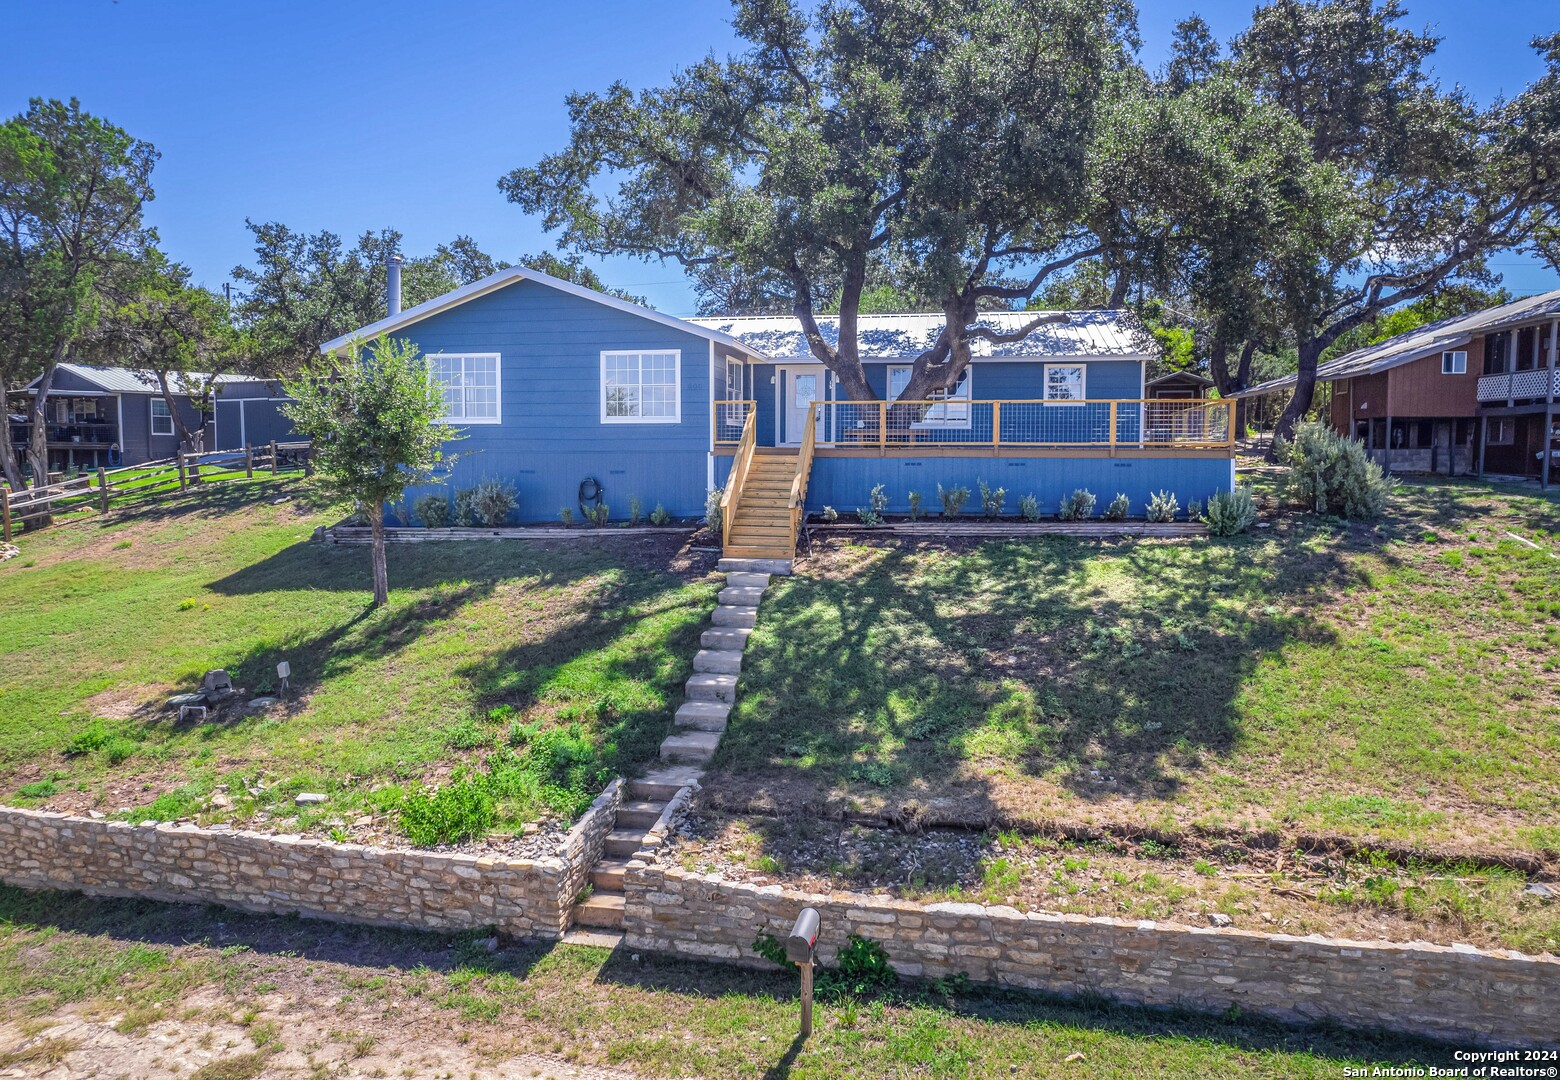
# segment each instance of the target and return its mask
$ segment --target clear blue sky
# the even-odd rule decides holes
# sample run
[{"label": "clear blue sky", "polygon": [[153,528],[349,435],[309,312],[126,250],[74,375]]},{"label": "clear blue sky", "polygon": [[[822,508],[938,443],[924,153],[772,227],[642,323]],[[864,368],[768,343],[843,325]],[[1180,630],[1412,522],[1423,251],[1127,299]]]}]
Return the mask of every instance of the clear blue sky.
[{"label": "clear blue sky", "polygon": [[[160,148],[151,216],[171,256],[192,266],[200,282],[217,289],[252,252],[243,219],[278,220],[308,232],[328,228],[350,238],[367,228],[395,227],[415,255],[465,232],[496,256],[508,258],[550,246],[538,223],[501,198],[497,177],[562,145],[568,128],[563,95],[574,89],[601,89],[617,78],[637,87],[662,83],[674,69],[733,46],[726,0],[577,0],[573,2],[294,0],[241,4],[191,0],[10,0],[0,58],[0,111],[13,116],[34,96],[82,99],[83,105]],[[1481,102],[1516,93],[1542,69],[1527,41],[1560,27],[1560,10],[1552,0],[1407,0],[1413,25],[1431,24],[1446,40],[1435,64],[1442,81],[1464,84]],[[1160,64],[1175,20],[1197,10],[1225,41],[1248,22],[1252,0],[1145,0],[1139,8],[1146,64]],[[609,282],[648,297],[664,311],[691,314],[693,295],[677,267],[614,259],[597,265]],[[1530,260],[1500,255],[1497,267],[1517,294],[1560,287],[1560,278]]]}]

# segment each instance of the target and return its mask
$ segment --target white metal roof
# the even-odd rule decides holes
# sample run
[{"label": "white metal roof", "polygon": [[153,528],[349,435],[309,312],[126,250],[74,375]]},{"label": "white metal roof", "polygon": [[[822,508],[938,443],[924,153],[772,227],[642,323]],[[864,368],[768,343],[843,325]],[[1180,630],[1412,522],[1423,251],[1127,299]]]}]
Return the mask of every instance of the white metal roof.
[{"label": "white metal roof", "polygon": [[[60,362],[56,371],[74,375],[93,384],[106,393],[160,393],[160,388],[154,376],[137,370],[123,367],[99,367],[70,362]],[[172,378],[173,387],[178,393],[180,381],[201,385],[211,381],[218,386],[236,383],[266,381],[248,376],[221,373],[187,372]],[[50,392],[67,396],[71,391],[59,389],[56,383]],[[28,390],[35,388],[42,376],[28,384]]]},{"label": "white metal roof", "polygon": [[[1040,326],[1021,341],[997,344],[977,340],[971,344],[974,355],[994,358],[1105,357],[1140,358],[1155,352],[1153,342],[1130,312],[1119,310],[1063,311],[1069,321]],[[865,314],[859,317],[858,337],[862,360],[909,359],[931,347],[946,322],[941,314]],[[809,350],[799,320],[792,316],[701,317],[690,321],[742,340],[752,348],[777,360],[808,362],[815,359]],[[1015,332],[1043,313],[1034,311],[998,311],[981,313],[977,325],[1004,333]],[[832,347],[838,342],[838,317],[819,316],[819,329]]]},{"label": "white metal roof", "polygon": [[767,358],[745,343],[707,326],[681,319],[524,267],[517,266],[507,268],[322,344],[319,351],[324,354],[340,351],[354,340],[369,341],[385,333],[392,333],[428,317],[521,281],[531,281],[592,302],[711,340],[761,360]]},{"label": "white metal roof", "polygon": [[[1378,373],[1446,351],[1462,348],[1476,336],[1548,318],[1560,317],[1560,289],[1476,312],[1442,319],[1336,358],[1318,366],[1317,381],[1331,381]],[[1243,392],[1241,396],[1269,393],[1295,385],[1296,375],[1267,381]]]}]

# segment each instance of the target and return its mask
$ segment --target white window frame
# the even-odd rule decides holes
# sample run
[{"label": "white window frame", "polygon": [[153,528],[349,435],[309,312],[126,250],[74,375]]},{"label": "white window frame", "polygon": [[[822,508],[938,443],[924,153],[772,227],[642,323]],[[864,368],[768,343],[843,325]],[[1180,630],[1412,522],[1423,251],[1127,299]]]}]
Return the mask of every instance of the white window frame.
[{"label": "white window frame", "polygon": [[[967,365],[957,385],[952,392],[933,391],[930,399],[948,402],[930,406],[923,417],[909,426],[914,430],[937,428],[969,428],[971,424],[973,393],[973,365]],[[893,384],[896,374],[905,373],[907,381],[914,365],[889,365],[885,388],[888,402],[896,400]]]},{"label": "white window frame", "polygon": [[[746,375],[746,361],[728,356],[724,359],[726,364],[725,385],[725,396],[728,402],[724,409],[724,422],[728,424],[745,424],[744,406],[728,403],[745,401]],[[733,387],[733,375],[737,384]]]},{"label": "white window frame", "polygon": [[[171,410],[166,400],[160,396],[154,395],[149,398],[150,433],[154,436],[176,436],[177,432]],[[158,430],[158,420],[166,421],[167,431]],[[162,406],[165,411],[164,415],[160,416],[157,411],[158,404]]]},{"label": "white window frame", "polygon": [[[600,354],[599,386],[600,392],[600,423],[605,424],[681,424],[682,387],[681,376],[681,349],[648,349],[603,350]],[[669,416],[609,416],[607,405],[607,366],[610,358],[647,355],[666,355],[673,358],[673,413]]]},{"label": "white window frame", "polygon": [[1462,350],[1443,352],[1441,356],[1441,374],[1446,375],[1459,375],[1466,374],[1467,368],[1467,352]]},{"label": "white window frame", "polygon": [[443,392],[444,384],[437,376],[434,361],[455,359],[466,360],[493,360],[494,379],[495,413],[493,417],[441,417],[438,422],[453,426],[496,425],[502,423],[502,355],[497,352],[470,352],[463,351],[430,353],[424,355],[428,380]]},{"label": "white window frame", "polygon": [[[1083,405],[1087,400],[1087,365],[1081,361],[1077,363],[1047,363],[1043,365],[1042,384],[1043,401],[1048,405]],[[1078,384],[1079,393],[1077,398],[1052,398],[1051,393],[1051,385],[1049,374],[1052,368],[1076,369],[1079,373]]]}]

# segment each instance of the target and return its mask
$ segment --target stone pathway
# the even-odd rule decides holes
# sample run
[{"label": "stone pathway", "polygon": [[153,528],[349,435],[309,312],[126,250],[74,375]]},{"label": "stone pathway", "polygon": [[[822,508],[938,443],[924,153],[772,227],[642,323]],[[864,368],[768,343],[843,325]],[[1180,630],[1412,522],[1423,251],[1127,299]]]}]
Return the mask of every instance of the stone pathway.
[{"label": "stone pathway", "polygon": [[574,907],[575,926],[583,928],[564,938],[584,944],[610,945],[614,934],[620,939],[624,908],[623,880],[628,863],[643,844],[668,803],[682,788],[697,782],[719,745],[735,695],[747,640],[756,622],[757,609],[773,573],[789,574],[790,560],[721,559],[717,567],[727,574],[726,587],[720,591],[711,627],[704,632],[694,662],[694,673],[685,683],[685,700],[675,715],[676,732],[665,739],[659,749],[663,767],[628,783],[625,799],[606,838],[604,856],[590,872],[591,894]]}]

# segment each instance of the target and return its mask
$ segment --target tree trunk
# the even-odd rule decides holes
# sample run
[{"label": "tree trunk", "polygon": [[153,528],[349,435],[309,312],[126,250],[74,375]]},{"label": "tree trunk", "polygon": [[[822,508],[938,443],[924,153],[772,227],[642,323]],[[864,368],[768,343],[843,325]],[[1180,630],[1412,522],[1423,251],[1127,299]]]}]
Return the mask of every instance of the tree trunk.
[{"label": "tree trunk", "polygon": [[48,484],[47,427],[45,423],[46,404],[63,347],[56,349],[55,355],[46,366],[37,386],[37,392],[30,402],[27,415],[32,425],[28,452],[29,462],[32,468],[34,487]]},{"label": "tree trunk", "polygon": [[371,552],[374,606],[381,607],[388,605],[388,583],[385,548],[384,525],[384,500],[375,500],[369,511],[371,531]]},{"label": "tree trunk", "polygon": [[0,471],[3,475],[4,482],[14,491],[21,491],[23,487],[21,464],[14,449],[9,412],[3,391],[0,391]]},{"label": "tree trunk", "polygon": [[184,421],[171,390],[166,371],[156,370],[155,374],[158,381],[162,396],[168,409],[180,443],[186,453],[194,454],[202,452],[203,446],[197,446],[192,431]]},{"label": "tree trunk", "polygon": [[[1323,347],[1320,342],[1308,336],[1300,338],[1298,353],[1299,359],[1295,392],[1278,421],[1274,433],[1274,440],[1292,438],[1295,429],[1309,410],[1314,400],[1318,359]],[[1274,446],[1270,446],[1267,457],[1270,462],[1277,462]]]}]

